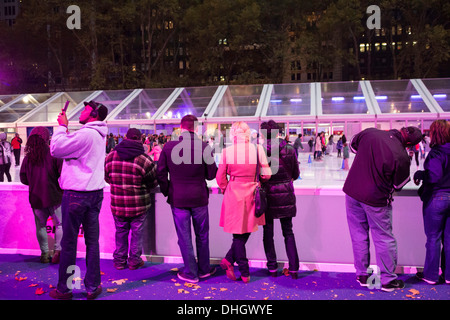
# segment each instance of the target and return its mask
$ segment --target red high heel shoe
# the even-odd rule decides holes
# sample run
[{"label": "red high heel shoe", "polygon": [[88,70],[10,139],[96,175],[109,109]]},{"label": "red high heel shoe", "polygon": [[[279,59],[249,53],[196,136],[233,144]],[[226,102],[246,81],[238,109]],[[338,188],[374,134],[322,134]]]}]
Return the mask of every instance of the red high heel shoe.
[{"label": "red high heel shoe", "polygon": [[224,258],[221,262],[220,265],[222,268],[222,269],[226,271],[226,273],[227,277],[231,280],[236,280],[236,277],[234,271],[234,267],[229,261]]}]

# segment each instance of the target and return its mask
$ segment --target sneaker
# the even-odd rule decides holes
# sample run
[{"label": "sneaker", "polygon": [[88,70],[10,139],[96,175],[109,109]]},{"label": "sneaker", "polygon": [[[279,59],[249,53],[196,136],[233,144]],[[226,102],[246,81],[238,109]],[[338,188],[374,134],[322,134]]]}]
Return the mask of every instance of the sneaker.
[{"label": "sneaker", "polygon": [[48,252],[43,252],[45,253],[41,253],[40,260],[41,263],[48,263],[50,262],[50,258]]},{"label": "sneaker", "polygon": [[226,273],[227,277],[231,280],[235,280],[237,279],[234,272],[234,266],[225,258],[221,261],[220,265],[222,268],[222,269],[226,271]]},{"label": "sneaker", "polygon": [[381,290],[387,292],[391,292],[397,289],[403,289],[405,286],[404,282],[402,280],[398,280],[397,279],[393,280],[387,284],[383,285],[382,286]]},{"label": "sneaker", "polygon": [[426,279],[423,272],[417,272],[416,274],[416,278],[429,284],[436,285],[438,282]]},{"label": "sneaker", "polygon": [[369,284],[367,282],[369,278],[369,276],[367,275],[361,275],[356,277],[358,278],[356,279],[359,284],[364,287],[368,287]]},{"label": "sneaker", "polygon": [[272,277],[277,277],[278,274],[277,273],[278,270],[277,269],[273,270],[269,270],[271,269],[267,270],[269,271],[269,276]]},{"label": "sneaker", "polygon": [[199,275],[199,278],[202,279],[206,278],[215,274],[217,270],[216,267],[211,267],[210,272],[205,274]]},{"label": "sneaker", "polygon": [[88,292],[87,295],[87,299],[90,300],[96,299],[102,292],[102,288],[103,287],[99,286],[92,292]]},{"label": "sneaker", "polygon": [[131,270],[135,270],[143,266],[144,265],[144,261],[142,259],[141,262],[135,265],[129,265],[129,269]]},{"label": "sneaker", "polygon": [[55,250],[52,259],[51,263],[52,261],[52,264],[58,264],[60,259],[60,250]]},{"label": "sneaker", "polygon": [[114,263],[114,268],[118,270],[122,270],[125,269],[126,265],[126,263],[124,263],[114,262],[113,265]]},{"label": "sneaker", "polygon": [[198,283],[199,279],[197,278],[193,278],[195,279],[190,278],[187,276],[181,271],[180,270],[177,274],[177,277],[182,280],[187,282],[194,283]]},{"label": "sneaker", "polygon": [[299,279],[298,278],[298,271],[289,271],[289,275],[290,274],[292,279],[295,280]]},{"label": "sneaker", "polygon": [[53,298],[53,299],[64,300],[71,300],[73,296],[72,292],[62,293],[57,290],[57,289],[53,289],[55,290],[50,291],[49,296]]}]

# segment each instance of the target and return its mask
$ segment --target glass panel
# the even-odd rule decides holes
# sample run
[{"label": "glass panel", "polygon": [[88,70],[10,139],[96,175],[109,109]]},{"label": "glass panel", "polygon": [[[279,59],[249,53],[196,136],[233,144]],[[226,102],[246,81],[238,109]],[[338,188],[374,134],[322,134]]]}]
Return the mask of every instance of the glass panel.
[{"label": "glass panel", "polygon": [[322,107],[323,114],[365,114],[369,113],[365,98],[361,90],[360,83],[358,82],[351,82],[321,83]]},{"label": "glass panel", "polygon": [[0,122],[14,122],[16,121],[29,112],[33,110],[42,103],[44,102],[54,95],[54,93],[44,93],[42,94],[29,94],[19,101],[8,107],[4,110],[0,112]]},{"label": "glass panel", "polygon": [[163,116],[163,118],[176,118],[180,119],[187,114],[191,114],[197,117],[201,117],[203,113],[207,107],[213,96],[217,90],[218,86],[212,86],[208,87],[201,87],[185,88],[174,102],[167,112]]},{"label": "glass panel", "polygon": [[61,111],[65,104],[67,100],[71,100],[66,113],[70,112],[80,103],[86,98],[94,92],[92,91],[85,91],[83,92],[68,92],[49,103],[37,112],[27,119],[26,118],[25,122],[56,122],[58,115]]},{"label": "glass panel", "polygon": [[450,112],[450,79],[422,79],[423,82],[433,96],[437,102],[445,112]]},{"label": "glass panel", "polygon": [[0,107],[1,107],[6,104],[10,102],[19,96],[20,95],[0,95]]},{"label": "glass panel", "polygon": [[[94,99],[93,98],[94,101],[102,104],[106,107],[108,108],[108,114],[112,112],[121,102],[133,92],[133,90],[111,90],[107,91],[104,91],[98,96]],[[69,119],[70,121],[74,121],[78,120],[83,108],[82,108],[78,112]]]},{"label": "glass panel", "polygon": [[120,120],[123,119],[127,120],[142,119],[150,119],[169,96],[175,89],[145,89],[126,106],[115,118]]},{"label": "glass panel", "polygon": [[223,117],[246,116],[254,116],[259,102],[261,93],[262,91],[263,85],[246,85],[248,86],[240,85],[234,86],[229,86],[226,91],[215,112],[214,117]]},{"label": "glass panel", "polygon": [[391,81],[371,81],[371,85],[375,94],[375,97],[382,113],[399,113],[422,112],[429,112],[429,110],[419,94],[414,87],[410,80],[393,80]]},{"label": "glass panel", "polygon": [[268,116],[275,115],[275,116],[290,115],[309,115],[311,112],[310,84],[277,84],[279,85],[274,85],[267,113]]}]

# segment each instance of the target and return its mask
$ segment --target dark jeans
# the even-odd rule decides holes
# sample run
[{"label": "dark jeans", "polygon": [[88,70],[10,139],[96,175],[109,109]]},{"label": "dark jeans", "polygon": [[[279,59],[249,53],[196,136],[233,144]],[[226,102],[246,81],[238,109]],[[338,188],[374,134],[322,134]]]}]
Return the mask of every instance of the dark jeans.
[{"label": "dark jeans", "polygon": [[[210,272],[209,234],[209,219],[208,206],[197,207],[193,208],[179,208],[171,206],[176,230],[178,238],[178,243],[184,263],[184,268],[183,272],[186,277],[193,279],[197,279],[199,275],[204,275]],[[196,240],[197,263],[195,256],[192,242],[191,227],[191,218]]]},{"label": "dark jeans", "polygon": [[[289,263],[289,271],[298,271],[299,267],[299,258],[298,256],[295,238],[293,231],[292,219],[290,216],[286,218],[281,218],[280,222],[284,239],[286,251]],[[269,270],[276,270],[278,267],[274,241],[274,219],[266,216],[264,228],[263,239],[264,248],[267,260],[267,266]]]},{"label": "dark jeans", "polygon": [[65,190],[63,195],[62,204],[62,218],[63,236],[61,242],[61,251],[59,269],[59,278],[57,288],[59,292],[64,293],[72,291],[70,284],[74,274],[72,270],[76,264],[77,243],[80,226],[83,226],[86,249],[86,274],[84,280],[85,287],[87,292],[93,292],[101,284],[100,267],[99,238],[99,213],[101,208],[103,197],[103,190],[84,192],[71,191]]},{"label": "dark jeans", "polygon": [[12,181],[11,177],[10,172],[11,163],[7,163],[9,164],[0,164],[0,182],[4,182],[4,174],[6,175],[8,182],[10,182]]},{"label": "dark jeans", "polygon": [[15,159],[15,165],[18,166],[20,165],[20,159],[21,149],[13,149],[13,151]]},{"label": "dark jeans", "polygon": [[[142,240],[144,225],[147,216],[147,212],[136,217],[121,217],[113,216],[114,218],[116,231],[115,236],[115,240],[116,248],[113,254],[113,263],[125,265],[128,260],[128,266],[136,266],[142,262],[141,257],[143,240]],[[128,240],[130,232],[131,231],[130,243]]]},{"label": "dark jeans", "polygon": [[249,267],[248,260],[246,256],[246,249],[245,245],[249,238],[250,233],[245,233],[243,234],[233,234],[233,238],[232,245],[225,257],[225,259],[231,263],[237,262],[238,266],[241,276],[248,277],[249,275]]},{"label": "dark jeans", "polygon": [[[427,239],[426,244],[426,254],[423,273],[426,279],[437,282],[439,279],[439,268],[441,252],[441,244],[443,244],[443,250],[442,257],[446,262],[450,261],[450,192],[438,191],[432,195],[430,200],[423,204],[423,210],[424,228]],[[445,272],[445,267],[442,266],[443,272],[447,281],[450,281],[450,272]]]}]

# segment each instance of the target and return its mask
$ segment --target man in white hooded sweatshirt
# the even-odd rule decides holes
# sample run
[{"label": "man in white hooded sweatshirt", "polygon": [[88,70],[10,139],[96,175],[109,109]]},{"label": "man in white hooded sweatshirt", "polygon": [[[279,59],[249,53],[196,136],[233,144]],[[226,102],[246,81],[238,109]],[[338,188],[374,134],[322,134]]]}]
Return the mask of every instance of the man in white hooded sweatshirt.
[{"label": "man in white hooded sweatshirt", "polygon": [[86,273],[84,282],[87,293],[87,299],[95,299],[102,291],[101,285],[99,243],[99,214],[103,200],[105,147],[108,130],[104,120],[108,113],[108,108],[94,101],[85,102],[85,109],[80,113],[79,122],[84,125],[77,131],[68,133],[68,121],[64,111],[58,117],[59,126],[54,132],[50,145],[51,155],[55,157],[64,159],[63,167],[59,181],[60,186],[64,191],[62,202],[62,217],[63,237],[61,241],[61,252],[59,268],[59,278],[57,288],[49,293],[51,297],[57,299],[72,299],[72,288],[80,288],[78,283],[73,284],[73,278],[78,276],[75,271],[78,233],[81,225],[83,226],[86,249]]}]

